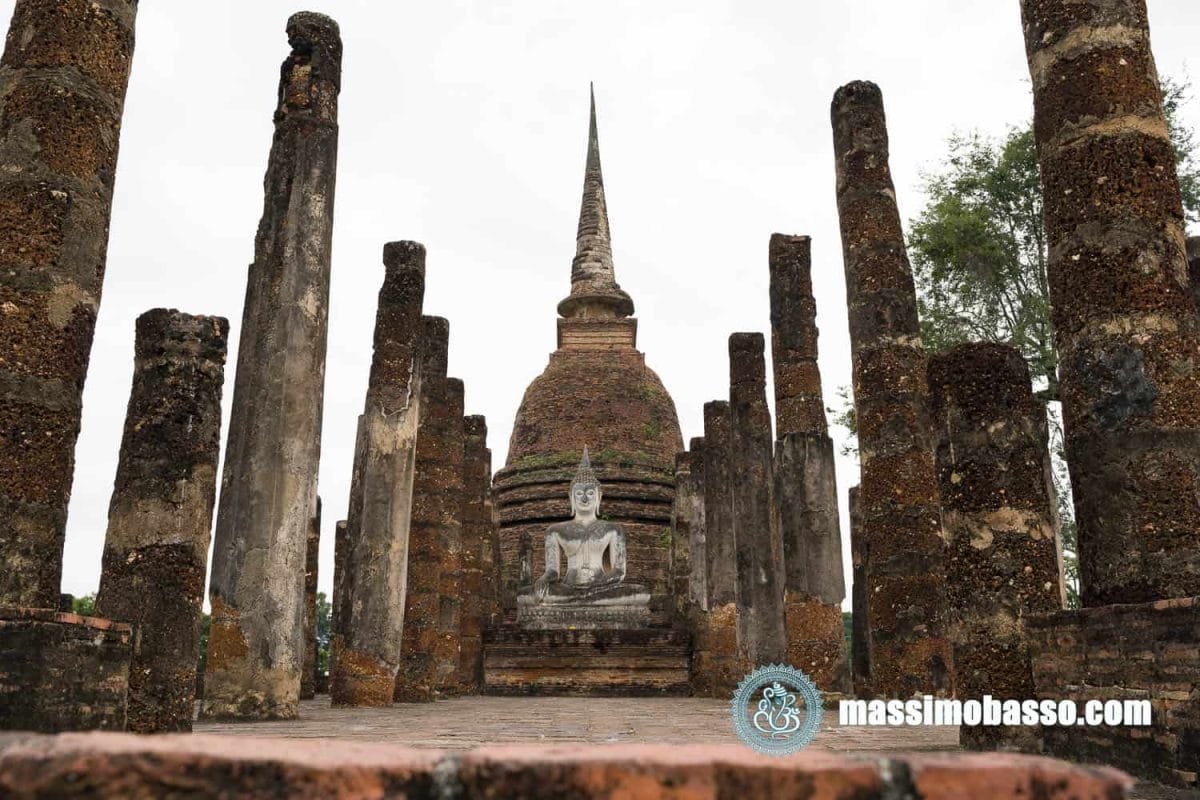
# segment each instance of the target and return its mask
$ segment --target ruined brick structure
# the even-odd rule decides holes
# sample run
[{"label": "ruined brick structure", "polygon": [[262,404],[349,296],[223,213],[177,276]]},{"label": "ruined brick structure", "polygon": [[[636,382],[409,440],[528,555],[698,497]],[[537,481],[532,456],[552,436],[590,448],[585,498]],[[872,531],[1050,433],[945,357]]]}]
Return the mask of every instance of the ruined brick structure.
[{"label": "ruined brick structure", "polygon": [[492,553],[492,513],[488,499],[491,480],[491,452],[487,447],[487,420],[479,414],[464,417],[464,433],[462,531],[462,599],[460,627],[460,667],[463,691],[470,693],[477,692],[483,681],[482,630],[492,623],[494,592],[494,557]]},{"label": "ruined brick structure", "polygon": [[1035,131],[1042,177],[1049,256],[1048,274],[1064,416],[1065,442],[1079,530],[1082,601],[1088,606],[1200,595],[1197,483],[1200,479],[1200,372],[1178,366],[1192,363],[1200,346],[1200,322],[1187,274],[1182,200],[1149,37],[1144,0],[1103,0],[1083,5],[1065,0],[1023,0],[1026,46],[1035,98]]},{"label": "ruined brick structure", "polygon": [[867,587],[866,572],[868,551],[862,532],[859,487],[855,486],[848,490],[848,503],[852,564],[851,680],[853,693],[856,697],[866,699],[872,696],[870,688],[870,631],[867,607]]},{"label": "ruined brick structure", "polygon": [[811,275],[811,238],[773,234],[769,243],[770,294],[776,423],[774,502],[778,511],[783,550],[787,636],[787,662],[805,672],[821,688],[828,691],[845,689],[847,670],[841,604],[845,596],[833,442],[828,433],[818,361],[818,333]]},{"label": "ruined brick structure", "polygon": [[784,615],[784,575],[783,552],[773,494],[772,427],[765,391],[766,374],[764,337],[758,333],[733,333],[728,342],[730,378],[730,463],[734,539],[736,543],[738,639],[739,650],[753,667],[780,663],[785,660],[787,645]]},{"label": "ruined brick structure", "polygon": [[1200,505],[1197,501],[1200,453],[1200,375],[1193,367],[1200,344],[1200,321],[1189,273],[1182,198],[1150,40],[1145,0],[1099,0],[1086,4],[1057,0],[1022,0],[1022,19],[1035,103],[1035,131],[1042,181],[1049,257],[1048,274],[1064,416],[1064,430],[1078,526],[1081,597],[1086,610],[1052,614],[1029,622],[1034,680],[1039,697],[1149,698],[1155,710],[1151,729],[1089,728],[1087,737],[1071,737],[1050,728],[1042,733],[1048,753],[1118,762],[1145,776],[1200,790],[1200,710],[1195,666],[1200,619],[1194,599],[1200,592]]},{"label": "ruined brick structure", "polygon": [[42,0],[17,0],[0,66],[0,237],[0,453],[0,604],[54,609],[58,605],[66,518],[81,411],[80,405],[104,276],[112,196],[123,108],[133,49],[137,0],[46,2]]},{"label": "ruined brick structure", "polygon": [[[130,624],[44,609],[0,607],[0,730],[26,730],[50,733],[85,730],[125,730],[132,638]],[[0,786],[0,796],[7,794]]]},{"label": "ruined brick structure", "polygon": [[316,636],[317,632],[317,594],[322,503],[318,495],[316,506],[316,511],[310,522],[306,543],[305,574],[304,660],[301,678],[300,699],[313,699],[316,694],[316,670],[318,657]]},{"label": "ruined brick structure", "polygon": [[1189,237],[1186,242],[1186,250],[1187,254],[1189,279],[1193,290],[1193,295],[1200,299],[1200,237]]},{"label": "ruined brick structure", "polygon": [[346,591],[345,566],[347,543],[347,520],[340,520],[335,523],[333,584],[331,600],[329,671],[331,683],[335,665],[336,653],[332,643],[339,634],[344,634],[346,606],[344,596]]},{"label": "ruined brick structure", "polygon": [[568,485],[585,445],[590,446],[592,464],[603,487],[605,517],[623,526],[627,536],[628,580],[648,586],[657,596],[667,595],[675,453],[683,447],[674,405],[656,374],[646,367],[643,354],[637,350],[633,301],[615,282],[593,98],[583,193],[570,295],[558,305],[558,349],[552,353],[547,368],[527,389],[515,419],[506,466],[495,475],[494,486],[504,582],[509,598],[520,582],[520,543],[523,535],[534,541],[532,574],[543,572],[542,538],[547,524],[569,517]]},{"label": "ruined brick structure", "polygon": [[303,12],[289,18],[287,31],[292,51],[282,66],[274,136],[265,179],[265,201],[249,272],[217,520],[210,590],[212,621],[202,715],[209,718],[295,718],[304,654],[304,573],[307,533],[316,505],[323,400],[337,144],[337,99],[340,88],[342,46],[337,24],[326,16]]},{"label": "ruined brick structure", "polygon": [[[950,637],[954,656],[957,698],[1029,698],[1035,696],[1023,621],[1031,614],[1061,610],[1066,603],[1061,567],[1062,553],[1044,407],[1033,396],[1028,367],[1020,352],[1006,344],[982,343],[962,345],[929,358],[928,378],[944,529],[948,544],[946,579]],[[1030,729],[963,726],[961,743],[976,749],[995,749],[999,744],[1033,736]]]},{"label": "ruined brick structure", "polygon": [[953,687],[950,649],[946,637],[943,549],[937,482],[926,406],[925,357],[920,338],[916,298],[889,166],[888,138],[881,91],[870,82],[855,82],[839,88],[832,103],[837,199],[844,255],[853,367],[854,399],[860,446],[861,479],[859,497],[863,536],[871,554],[866,574],[872,689],[882,697],[908,697],[915,693],[949,694]]},{"label": "ruined brick structure", "polygon": [[[453,492],[453,487],[461,484],[461,459],[457,464],[458,474],[449,474],[447,448],[447,366],[449,339],[449,321],[440,317],[425,316],[420,319],[419,350],[420,395],[409,535],[407,586],[401,643],[401,663],[395,679],[394,702],[428,702],[435,699],[438,685],[437,648],[440,635],[441,579],[443,556],[443,527],[457,522],[461,500],[460,493]],[[461,405],[456,416],[462,418]]]},{"label": "ruined brick structure", "polygon": [[440,469],[444,477],[440,483],[440,501],[442,505],[442,520],[439,532],[440,564],[437,614],[438,636],[435,649],[436,683],[439,693],[445,696],[462,693],[464,682],[461,666],[460,644],[462,609],[462,527],[465,435],[464,424],[464,386],[462,380],[451,378],[445,382],[444,409],[439,415],[438,425],[442,443]]},{"label": "ruined brick structure", "polygon": [[1046,752],[1074,760],[1110,764],[1161,783],[1200,792],[1200,661],[1196,655],[1200,645],[1200,598],[1187,598],[1142,604],[1114,605],[1030,617],[1027,632],[1037,698],[1074,701],[1082,708],[1085,701],[1149,701],[1153,723],[1150,728],[1134,726],[1089,726],[1083,736],[1069,727],[1041,728]]},{"label": "ruined brick structure", "polygon": [[392,242],[383,246],[384,278],[378,297],[372,361],[363,413],[359,419],[346,530],[335,581],[335,616],[341,617],[333,632],[335,667],[331,672],[331,701],[337,705],[390,706],[401,657],[408,573],[409,547],[421,387],[417,351],[425,284],[425,248],[416,242]]},{"label": "ruined brick structure", "polygon": [[705,549],[707,608],[714,609],[736,602],[737,596],[735,543],[732,522],[731,474],[730,469],[730,414],[728,401],[710,401],[703,406],[704,434],[703,461],[704,465]]},{"label": "ruined brick structure", "polygon": [[138,634],[129,674],[128,730],[140,734],[192,730],[203,596],[216,488],[221,426],[221,400],[229,323],[224,318],[188,315],[174,310],[154,309],[137,317],[134,372],[108,520],[96,614],[135,626]]},{"label": "ruined brick structure", "polygon": [[691,450],[677,453],[675,465],[675,493],[672,530],[672,573],[675,608],[683,613],[692,606],[703,610],[707,606],[704,585],[703,461],[702,446],[697,448],[697,440],[693,439]]}]

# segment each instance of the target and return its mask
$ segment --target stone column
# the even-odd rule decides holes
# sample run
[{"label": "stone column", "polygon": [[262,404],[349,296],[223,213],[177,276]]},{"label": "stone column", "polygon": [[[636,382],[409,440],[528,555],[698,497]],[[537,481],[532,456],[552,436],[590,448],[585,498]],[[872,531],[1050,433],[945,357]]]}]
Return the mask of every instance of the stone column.
[{"label": "stone column", "polygon": [[1196,303],[1188,280],[1182,200],[1150,42],[1145,0],[1096,0],[1087,4],[1062,0],[1022,0],[1022,15],[1035,103],[1035,130],[1042,180],[1049,261],[1048,274],[1063,407],[1066,454],[1069,461],[1079,535],[1082,602],[1087,606],[1200,595],[1200,501],[1200,370],[1192,368],[1200,348]]},{"label": "stone column", "polygon": [[1186,253],[1188,264],[1188,274],[1193,296],[1200,307],[1200,237],[1189,237],[1186,241]]},{"label": "stone column", "polygon": [[396,676],[394,702],[430,702],[435,699],[437,677],[435,655],[439,634],[440,591],[442,556],[442,530],[445,498],[440,487],[448,478],[441,470],[444,444],[439,426],[445,417],[449,323],[445,318],[425,316],[421,318],[419,359],[421,376],[419,422],[416,448],[409,543],[407,584],[400,666]]},{"label": "stone column", "polygon": [[696,468],[695,461],[698,455],[687,451],[682,451],[676,454],[675,467],[675,494],[672,513],[670,574],[673,605],[676,611],[684,611],[690,604],[691,551],[689,547],[694,536],[693,525],[696,509],[703,500],[697,494],[698,485],[692,477]]},{"label": "stone column", "polygon": [[[944,527],[949,545],[946,582],[958,698],[981,698],[986,694],[999,698],[1036,698],[1024,625],[1029,614],[1060,610],[1066,602],[1061,573],[1061,548],[1044,407],[1033,398],[1028,368],[1019,351],[1003,344],[981,343],[963,345],[930,358],[928,376]],[[1022,730],[963,725],[961,742],[976,749],[993,749]]]},{"label": "stone column", "polygon": [[334,632],[335,665],[331,675],[331,701],[336,705],[390,707],[402,652],[409,550],[421,376],[414,372],[425,285],[425,248],[416,242],[392,242],[383,247],[385,274],[378,298],[373,355],[364,408],[359,420],[341,577],[334,594],[340,594],[339,624]]},{"label": "stone column", "polygon": [[707,610],[708,604],[705,511],[705,468],[704,437],[695,437],[690,440],[688,458],[690,465],[685,502],[680,501],[680,489],[678,479],[676,489],[676,505],[682,509],[689,534],[688,555],[687,595],[683,598],[685,606]]},{"label": "stone column", "polygon": [[867,547],[863,537],[861,511],[859,501],[859,486],[851,487],[848,493],[853,584],[852,589],[851,672],[854,696],[865,699],[872,696],[870,689],[870,628],[867,609]]},{"label": "stone column", "polygon": [[491,554],[491,511],[488,501],[488,493],[491,481],[491,453],[487,446],[487,429],[485,416],[473,415],[464,418],[463,502],[462,521],[462,571],[463,575],[460,656],[464,691],[478,694],[483,678],[482,630],[490,621],[495,586],[488,578],[495,568]]},{"label": "stone column", "polygon": [[818,333],[811,278],[811,238],[772,234],[769,246],[770,291],[776,422],[775,464],[775,497],[784,552],[788,663],[804,672],[825,690],[843,690],[847,671],[841,604],[845,596],[833,442],[828,434],[818,360]]},{"label": "stone column", "polygon": [[709,401],[703,407],[705,443],[703,453],[705,478],[704,493],[706,545],[706,587],[709,610],[733,603],[737,601],[737,576],[731,488],[730,445],[730,414],[729,403],[725,401]]},{"label": "stone column", "polygon": [[317,593],[322,502],[318,496],[315,512],[310,522],[306,544],[305,577],[305,602],[304,635],[305,642],[304,661],[301,677],[300,699],[313,699],[316,694],[317,643],[316,639],[317,617]]},{"label": "stone column", "polygon": [[96,614],[136,626],[138,638],[130,667],[127,729],[136,734],[192,730],[202,607],[214,501],[221,426],[221,397],[229,322],[219,317],[192,316],[174,310],[156,309],[143,313],[136,321],[134,374],[108,522]]},{"label": "stone column", "polygon": [[123,107],[134,44],[136,0],[99,0],[85,3],[17,0],[0,69],[0,290],[0,605],[56,609],[60,587],[65,526],[81,412],[81,400],[104,277],[112,196]]},{"label": "stone column", "polygon": [[777,512],[774,507],[771,420],[765,393],[765,340],[759,333],[734,333],[729,338],[730,382],[730,464],[734,540],[736,544],[738,629],[739,647],[753,667],[785,662],[787,650],[784,604],[784,572],[782,542],[779,533]]},{"label": "stone column", "polygon": [[340,634],[344,636],[345,626],[344,618],[346,605],[344,598],[345,594],[345,561],[347,545],[347,520],[340,520],[335,523],[334,558],[334,571],[331,603],[329,667],[330,684],[334,673],[337,653],[334,645]]},{"label": "stone column", "polygon": [[304,650],[304,580],[305,540],[316,500],[323,399],[337,140],[337,105],[342,47],[336,22],[321,15],[305,12],[291,16],[286,27],[293,53],[283,63],[273,141],[265,181],[265,203],[248,280],[216,532],[210,591],[212,623],[202,715],[206,718],[272,719],[296,717]]},{"label": "stone column", "polygon": [[439,416],[441,446],[439,470],[442,474],[438,488],[442,515],[439,534],[441,562],[439,585],[438,638],[436,650],[438,691],[444,696],[463,692],[460,643],[462,620],[462,528],[464,437],[464,384],[459,378],[449,378],[445,385],[444,405]]},{"label": "stone column", "polygon": [[871,625],[871,673],[873,690],[882,697],[908,697],[916,693],[949,694],[953,685],[949,645],[945,637],[944,553],[933,451],[928,424],[924,353],[920,339],[916,299],[888,162],[888,140],[881,92],[873,83],[855,82],[838,89],[832,106],[838,206],[844,254],[853,366],[854,401],[859,430],[861,475],[860,500],[864,538],[870,550],[868,578],[868,615]]}]

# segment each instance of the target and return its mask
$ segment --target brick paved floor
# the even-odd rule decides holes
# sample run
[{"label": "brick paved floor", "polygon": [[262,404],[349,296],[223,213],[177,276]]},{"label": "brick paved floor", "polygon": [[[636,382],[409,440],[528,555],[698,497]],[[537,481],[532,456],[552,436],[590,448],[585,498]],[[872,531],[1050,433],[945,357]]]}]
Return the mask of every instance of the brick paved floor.
[{"label": "brick paved floor", "polygon": [[[607,742],[726,743],[735,742],[726,701],[696,698],[467,697],[426,704],[399,704],[387,709],[334,709],[327,696],[302,702],[300,721],[245,723],[196,723],[196,732],[251,736],[314,738],[326,737],[448,749],[463,749],[489,743],[518,743]],[[876,758],[898,751],[939,751],[959,749],[956,727],[842,728],[835,712],[827,712],[821,729],[811,746]],[[1130,796],[1136,800],[1174,800],[1185,795],[1143,784]]]}]

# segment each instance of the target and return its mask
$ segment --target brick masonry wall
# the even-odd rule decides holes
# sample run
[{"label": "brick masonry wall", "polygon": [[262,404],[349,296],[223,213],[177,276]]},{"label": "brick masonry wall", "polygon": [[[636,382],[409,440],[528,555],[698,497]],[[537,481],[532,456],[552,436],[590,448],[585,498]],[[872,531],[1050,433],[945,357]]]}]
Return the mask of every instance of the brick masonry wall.
[{"label": "brick masonry wall", "polygon": [[[101,729],[124,731],[131,650],[131,625],[42,609],[0,608],[0,729],[50,732]],[[0,797],[9,796],[0,782]]]},{"label": "brick masonry wall", "polygon": [[1152,727],[1046,728],[1042,733],[1046,752],[1059,757],[1113,765],[1154,781],[1200,791],[1200,597],[1140,604],[1107,606],[1027,617],[1028,643],[1036,692],[1039,698],[1086,700],[1148,699],[1152,705]]}]

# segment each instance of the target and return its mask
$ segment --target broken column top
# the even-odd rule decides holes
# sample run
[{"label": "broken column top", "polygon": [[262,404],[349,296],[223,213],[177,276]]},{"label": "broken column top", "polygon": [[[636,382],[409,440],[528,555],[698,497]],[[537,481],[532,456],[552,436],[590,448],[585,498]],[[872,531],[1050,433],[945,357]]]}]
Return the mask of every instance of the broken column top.
[{"label": "broken column top", "polygon": [[421,316],[420,346],[423,379],[443,379],[447,376],[448,362],[449,323],[446,318],[433,316]]},{"label": "broken column top", "polygon": [[811,275],[811,239],[807,236],[795,236],[776,233],[769,238],[770,308],[776,422],[779,436],[789,433],[828,434],[818,363],[818,333]]},{"label": "broken column top", "polygon": [[483,415],[469,415],[464,418],[464,431],[466,436],[473,437],[481,437],[486,439],[487,431],[486,417]]},{"label": "broken column top", "polygon": [[761,385],[765,384],[765,339],[761,333],[743,333],[731,333],[728,343],[730,366],[730,376],[731,388],[742,384]]},{"label": "broken column top", "polygon": [[937,419],[949,405],[955,407],[965,420],[987,422],[1015,407],[1033,402],[1030,374],[1025,360],[1016,348],[1005,344],[980,342],[961,345],[950,350],[930,356],[928,370],[931,414]]},{"label": "broken column top", "polygon": [[142,360],[178,355],[206,359],[218,365],[224,364],[228,336],[229,324],[226,318],[215,316],[191,315],[174,309],[156,308],[145,312],[136,319],[135,358]]},{"label": "broken column top", "polygon": [[407,404],[418,339],[421,329],[421,312],[425,285],[424,246],[414,242],[392,242],[384,246],[385,277],[379,293],[374,338],[374,351],[368,385],[367,406],[379,405],[384,413],[392,413]]},{"label": "broken column top", "polygon": [[313,117],[336,125],[337,115],[337,96],[341,89],[342,45],[338,24],[327,16],[313,12],[298,12],[287,21],[287,32],[292,52],[282,65],[276,121],[293,114]]}]

